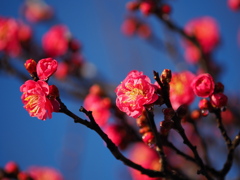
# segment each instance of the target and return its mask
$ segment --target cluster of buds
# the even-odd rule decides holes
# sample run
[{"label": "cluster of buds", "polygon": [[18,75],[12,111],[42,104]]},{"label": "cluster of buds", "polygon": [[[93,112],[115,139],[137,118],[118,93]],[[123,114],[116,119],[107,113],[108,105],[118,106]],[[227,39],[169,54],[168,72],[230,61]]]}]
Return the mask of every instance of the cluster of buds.
[{"label": "cluster of buds", "polygon": [[63,177],[60,172],[59,172],[55,169],[48,167],[43,167],[33,166],[29,167],[26,171],[21,171],[17,163],[13,161],[10,161],[6,163],[4,168],[2,169],[0,169],[0,179],[3,180],[10,180],[14,179],[21,180],[63,180]]},{"label": "cluster of buds", "polygon": [[148,24],[147,24],[141,20],[137,18],[133,17],[127,17],[124,21],[121,27],[121,31],[127,36],[132,36],[136,34],[137,35],[142,38],[146,38],[144,39],[151,37],[152,33],[152,31]]},{"label": "cluster of buds", "polygon": [[35,117],[36,117],[41,120],[45,120],[52,117],[52,112],[59,112],[60,110],[60,104],[58,100],[59,98],[59,92],[57,87],[53,85],[49,85],[48,83],[49,77],[53,75],[56,71],[58,66],[58,62],[54,59],[50,58],[44,58],[46,59],[42,59],[37,63],[32,59],[27,60],[25,64],[24,65],[26,69],[34,80],[28,80],[20,87],[20,91],[23,93],[21,97],[25,109],[29,112],[30,116]]},{"label": "cluster of buds", "polygon": [[157,12],[163,15],[168,14],[171,12],[171,7],[169,5],[165,4],[158,5],[154,0],[145,0],[141,1],[132,1],[128,2],[126,6],[127,10],[132,11],[140,10],[143,15],[147,16],[153,13],[155,13]]},{"label": "cluster of buds", "polygon": [[[209,112],[215,109],[218,109],[225,110],[225,107],[227,104],[228,99],[226,95],[224,93],[223,95],[224,87],[224,86],[221,82],[215,83],[211,75],[206,73],[198,76],[194,79],[191,85],[195,94],[200,97],[205,98],[199,101],[199,108],[201,109],[201,113],[203,116],[207,116]],[[205,99],[208,98],[210,99]]]},{"label": "cluster of buds", "polygon": [[160,134],[164,136],[167,136],[169,132],[173,125],[173,121],[172,118],[175,114],[175,111],[171,108],[166,108],[162,110],[162,111],[164,115],[164,120],[160,122]]},{"label": "cluster of buds", "polygon": [[151,147],[154,147],[155,143],[155,138],[153,133],[151,129],[148,121],[147,112],[145,111],[143,111],[141,115],[142,116],[139,116],[136,120],[137,125],[139,128],[139,132],[142,136],[142,139],[144,143]]},{"label": "cluster of buds", "polygon": [[18,166],[15,162],[11,161],[7,162],[9,163],[6,163],[4,168],[2,169],[0,169],[0,179],[4,179],[8,180],[12,179],[25,180],[33,180],[33,178],[28,173],[21,171],[20,170]]}]

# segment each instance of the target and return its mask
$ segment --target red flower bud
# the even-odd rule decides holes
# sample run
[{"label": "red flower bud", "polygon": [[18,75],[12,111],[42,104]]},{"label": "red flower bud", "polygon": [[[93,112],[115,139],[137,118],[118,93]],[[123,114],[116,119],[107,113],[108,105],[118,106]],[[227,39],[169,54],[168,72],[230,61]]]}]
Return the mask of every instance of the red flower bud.
[{"label": "red flower bud", "polygon": [[37,64],[35,60],[31,59],[30,59],[26,60],[26,62],[24,64],[25,67],[27,71],[31,74],[37,73],[36,72],[36,68]]},{"label": "red flower bud", "polygon": [[171,11],[171,7],[169,5],[165,4],[161,6],[161,12],[164,14],[169,14]]},{"label": "red flower bud", "polygon": [[154,8],[154,3],[150,2],[143,2],[139,5],[141,6],[139,7],[141,12],[146,16],[150,15],[154,10],[155,6]]},{"label": "red flower bud", "polygon": [[171,70],[169,69],[164,69],[160,77],[162,82],[165,83],[170,83],[172,76]]},{"label": "red flower bud", "polygon": [[214,93],[219,93],[222,92],[220,93],[224,92],[224,85],[220,82],[219,82],[215,84],[215,88]]},{"label": "red flower bud", "polygon": [[207,99],[201,99],[198,105],[200,109],[209,109],[210,103]]},{"label": "red flower bud", "polygon": [[126,4],[126,9],[130,11],[134,11],[138,9],[139,7],[139,2],[135,1],[131,1]]},{"label": "red flower bud", "polygon": [[18,165],[13,161],[10,161],[5,165],[4,169],[7,173],[12,174],[17,174],[19,171]]},{"label": "red flower bud", "polygon": [[154,137],[153,133],[149,131],[150,132],[146,132],[142,137],[142,141],[143,139],[144,143],[148,144],[152,144],[154,141]]},{"label": "red flower bud", "polygon": [[50,85],[49,88],[49,96],[51,100],[52,98],[55,99],[58,97],[59,97],[59,92],[58,88],[54,85]]},{"label": "red flower bud", "polygon": [[210,101],[213,107],[220,108],[224,106],[226,106],[228,100],[227,96],[222,93],[217,93],[215,94],[214,94],[210,97]]}]

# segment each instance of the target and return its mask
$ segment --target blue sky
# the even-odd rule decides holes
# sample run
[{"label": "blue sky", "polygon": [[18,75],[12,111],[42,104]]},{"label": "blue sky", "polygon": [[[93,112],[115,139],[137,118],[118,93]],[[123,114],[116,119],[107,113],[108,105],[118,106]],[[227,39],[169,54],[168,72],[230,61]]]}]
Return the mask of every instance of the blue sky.
[{"label": "blue sky", "polygon": [[[28,113],[22,108],[19,89],[22,83],[19,79],[10,75],[6,75],[0,72],[1,91],[0,96],[1,100],[0,104],[1,108],[0,143],[0,166],[2,167],[8,160],[13,160],[19,163],[23,170],[31,165],[52,166],[60,170],[70,179],[93,180],[97,178],[100,180],[121,180],[120,175],[124,175],[127,180],[129,176],[125,173],[126,167],[120,162],[114,159],[100,138],[92,131],[78,124],[74,124],[70,118],[62,114],[55,113],[51,119],[44,122],[37,119],[29,117]],[[68,0],[45,0],[48,4],[52,5],[58,18],[59,22],[67,25],[72,33],[83,45],[83,53],[87,60],[95,65],[99,73],[108,81],[117,85],[126,75],[130,71],[134,69],[142,71],[151,77],[154,70],[161,72],[165,67],[177,71],[173,63],[163,50],[158,50],[153,48],[143,40],[137,37],[127,38],[121,33],[120,28],[126,14],[125,5],[128,1],[124,0],[107,0],[103,1],[91,0],[86,1]],[[192,18],[208,15],[213,17],[218,21],[222,37],[220,46],[213,55],[218,63],[224,66],[224,70],[219,79],[226,85],[226,92],[233,93],[239,95],[240,87],[239,78],[240,71],[235,67],[240,67],[240,57],[239,46],[237,43],[237,33],[240,27],[240,16],[239,12],[232,12],[226,5],[226,1],[212,0],[197,1],[187,0],[183,1],[177,0],[170,1],[173,8],[172,17],[177,24],[182,27]],[[19,14],[19,7],[23,1],[15,0],[10,1],[2,0],[0,7],[0,15],[17,18]],[[148,17],[149,24],[154,28],[154,32],[159,38],[163,39],[163,25],[154,17]],[[78,110],[82,102],[71,101],[67,99],[62,99],[73,112],[77,113],[82,117]],[[38,40],[40,40],[41,34],[48,29],[48,25],[40,24],[35,27]]]}]

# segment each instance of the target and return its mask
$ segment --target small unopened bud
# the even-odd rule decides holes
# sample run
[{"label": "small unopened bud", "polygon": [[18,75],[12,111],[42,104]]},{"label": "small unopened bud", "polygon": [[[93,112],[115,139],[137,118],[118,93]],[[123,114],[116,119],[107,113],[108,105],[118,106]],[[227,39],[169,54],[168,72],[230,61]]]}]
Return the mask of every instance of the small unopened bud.
[{"label": "small unopened bud", "polygon": [[182,118],[187,114],[188,110],[188,106],[186,105],[183,105],[179,106],[177,110],[176,111],[176,112],[178,116],[178,117]]},{"label": "small unopened bud", "polygon": [[206,99],[201,99],[199,102],[198,107],[201,109],[209,109],[210,106],[210,102]]},{"label": "small unopened bud", "polygon": [[148,16],[149,15],[154,11],[155,5],[153,2],[145,2],[145,1],[141,3],[139,8],[140,10],[143,14],[143,15]]},{"label": "small unopened bud", "polygon": [[152,144],[154,141],[154,134],[153,133],[149,131],[150,132],[146,132],[142,137],[143,142],[147,144]]},{"label": "small unopened bud", "polygon": [[223,93],[224,91],[224,85],[220,82],[216,83],[215,86],[214,93]]},{"label": "small unopened bud", "polygon": [[24,64],[25,67],[27,71],[31,74],[35,74],[36,72],[36,68],[37,64],[35,60],[31,59],[28,59]]},{"label": "small unopened bud", "polygon": [[175,115],[175,111],[171,108],[166,108],[162,110],[162,111],[164,115],[165,119],[170,119]]},{"label": "small unopened bud", "polygon": [[95,84],[91,86],[89,92],[90,90],[90,94],[99,95],[103,94],[102,93],[102,88],[97,84]]},{"label": "small unopened bud", "polygon": [[213,107],[220,108],[224,106],[226,106],[228,100],[227,96],[222,93],[215,93],[217,94],[212,94],[210,97],[210,101]]},{"label": "small unopened bud", "polygon": [[196,120],[200,118],[201,114],[199,110],[193,110],[191,113],[191,118],[194,120]]},{"label": "small unopened bud", "polygon": [[126,4],[126,9],[130,11],[134,11],[138,9],[139,9],[139,7],[140,3],[136,1],[131,1]]},{"label": "small unopened bud", "polygon": [[160,78],[163,84],[164,83],[170,83],[171,82],[172,74],[170,69],[164,69],[160,77]]},{"label": "small unopened bud", "polygon": [[144,134],[150,131],[150,127],[149,126],[145,126],[139,129],[139,133],[143,135]]},{"label": "small unopened bud", "polygon": [[58,88],[54,85],[50,85],[49,88],[49,98],[52,99],[57,99],[55,98],[59,97],[59,92]]},{"label": "small unopened bud", "polygon": [[172,127],[174,122],[171,120],[165,120],[161,122],[160,123],[160,134],[165,135],[167,135]]},{"label": "small unopened bud", "polygon": [[136,119],[136,122],[137,126],[141,128],[149,124],[147,122],[146,116],[142,115],[140,116]]},{"label": "small unopened bud", "polygon": [[163,14],[169,14],[171,11],[171,7],[169,5],[165,4],[161,6],[160,9]]},{"label": "small unopened bud", "polygon": [[5,165],[4,169],[7,173],[12,174],[18,174],[19,170],[19,168],[17,164],[18,163],[13,162],[15,161],[10,161]]}]

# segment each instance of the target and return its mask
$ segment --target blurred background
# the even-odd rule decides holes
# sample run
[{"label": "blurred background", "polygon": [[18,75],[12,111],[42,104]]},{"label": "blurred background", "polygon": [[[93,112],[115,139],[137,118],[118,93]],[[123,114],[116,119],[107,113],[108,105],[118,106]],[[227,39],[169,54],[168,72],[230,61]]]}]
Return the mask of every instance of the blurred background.
[{"label": "blurred background", "polygon": [[[79,124],[74,124],[72,119],[63,114],[54,113],[53,118],[45,121],[30,117],[24,108],[20,98],[21,94],[19,88],[23,83],[22,79],[0,70],[0,80],[1,84],[0,103],[1,120],[0,129],[0,166],[3,167],[8,161],[12,160],[18,163],[23,170],[33,165],[53,167],[61,171],[66,179],[110,180],[131,179],[122,162],[116,160],[105,146],[103,142],[96,133]],[[147,40],[136,35],[128,38],[120,29],[128,13],[125,7],[128,0],[106,0],[102,1],[92,0],[84,1],[70,0],[46,0],[45,3],[52,7],[54,12],[54,20],[41,23],[27,23],[33,28],[35,41],[40,43],[43,34],[54,24],[63,24],[68,27],[74,38],[80,41],[82,47],[81,51],[90,68],[88,74],[101,79],[115,87],[124,79],[129,71],[136,69],[151,77],[153,70],[160,72],[164,69],[170,69],[174,72],[185,69],[195,70],[193,65],[189,65],[183,61],[173,61],[162,42],[168,34],[173,38],[179,53],[177,59],[184,60],[181,38],[175,33],[166,33],[167,29],[155,16],[141,17],[151,28],[154,35],[159,39],[158,43],[152,43]],[[194,18],[205,16],[211,16],[218,22],[221,38],[220,44],[213,53],[214,61],[223,67],[218,78],[225,86],[225,92],[239,97],[240,87],[239,78],[240,56],[238,35],[240,30],[240,14],[229,9],[225,0],[209,0],[197,1],[187,0],[183,1],[177,0],[167,0],[172,9],[170,17],[179,27],[184,27],[187,22]],[[21,13],[24,1],[14,0],[10,1],[2,0],[0,6],[0,16],[17,18],[26,21]],[[78,111],[83,102],[64,94],[61,99],[68,107],[72,111],[81,117],[86,118],[83,114]],[[14,57],[10,63],[23,70],[23,63]]]}]

